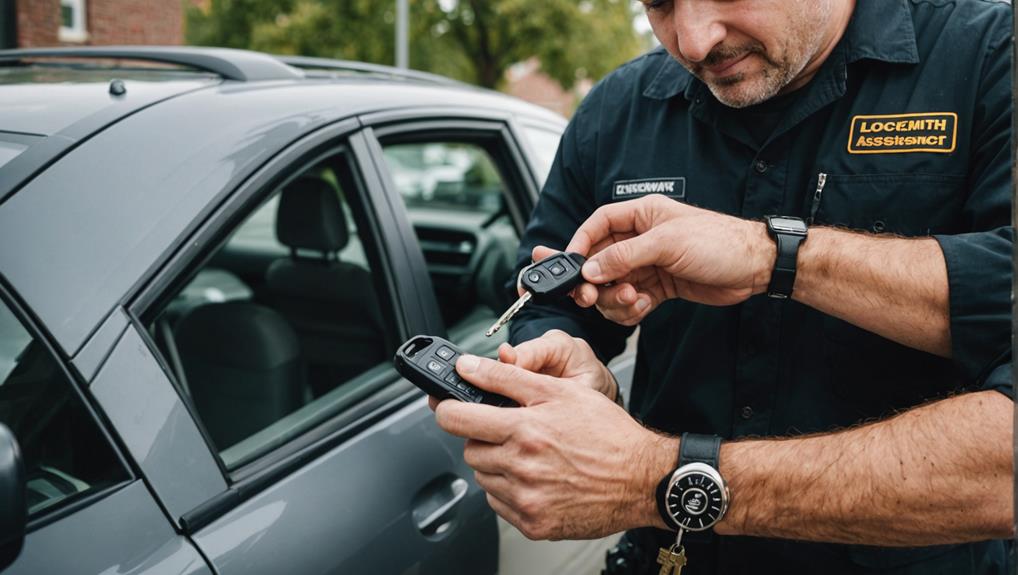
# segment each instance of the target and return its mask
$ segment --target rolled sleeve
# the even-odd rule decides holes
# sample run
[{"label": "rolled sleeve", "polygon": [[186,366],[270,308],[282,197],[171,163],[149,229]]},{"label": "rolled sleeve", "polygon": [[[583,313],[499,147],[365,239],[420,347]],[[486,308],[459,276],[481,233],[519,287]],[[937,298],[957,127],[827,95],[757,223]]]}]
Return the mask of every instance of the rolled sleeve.
[{"label": "rolled sleeve", "polygon": [[991,363],[1006,352],[1010,346],[1013,228],[1007,227],[984,233],[974,233],[936,237],[943,251],[948,271],[951,340],[954,361],[966,379],[975,380],[984,375]]},{"label": "rolled sleeve", "polygon": [[969,169],[968,192],[963,209],[959,235],[935,236],[943,251],[947,266],[949,286],[950,324],[953,358],[963,377],[970,381],[977,381],[986,376],[999,358],[1010,349],[1013,229],[1011,222],[1012,185],[1011,180],[1012,153],[1011,148],[1012,115],[1011,74],[1011,27],[1009,18],[1001,18],[991,33],[980,79],[980,100],[973,117],[972,161]]},{"label": "rolled sleeve", "polygon": [[987,391],[991,390],[997,391],[1014,400],[1014,392],[1012,380],[1012,364],[1009,362],[995,368],[984,381],[982,385],[982,390]]}]

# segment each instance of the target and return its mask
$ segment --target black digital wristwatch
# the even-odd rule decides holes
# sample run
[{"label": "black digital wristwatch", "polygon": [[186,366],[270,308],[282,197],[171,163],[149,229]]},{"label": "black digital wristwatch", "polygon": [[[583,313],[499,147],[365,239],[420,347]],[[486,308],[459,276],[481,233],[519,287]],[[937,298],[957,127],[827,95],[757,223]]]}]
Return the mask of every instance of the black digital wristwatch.
[{"label": "black digital wristwatch", "polygon": [[797,258],[800,245],[807,239],[808,231],[807,225],[802,219],[793,217],[769,215],[765,217],[769,234],[777,245],[777,255],[767,293],[769,297],[780,299],[789,299],[793,291],[797,268]]}]

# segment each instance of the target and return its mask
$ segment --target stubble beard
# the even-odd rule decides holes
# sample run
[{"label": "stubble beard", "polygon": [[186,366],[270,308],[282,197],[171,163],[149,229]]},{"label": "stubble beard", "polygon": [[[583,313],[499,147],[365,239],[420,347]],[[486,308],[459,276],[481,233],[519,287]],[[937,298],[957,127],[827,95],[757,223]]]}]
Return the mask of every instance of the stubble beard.
[{"label": "stubble beard", "polygon": [[[822,27],[810,24],[830,18],[831,8],[830,2],[820,2],[810,5],[814,0],[806,0],[799,4],[797,23],[792,34],[779,45],[781,56],[776,58],[768,54],[765,46],[758,42],[738,47],[718,46],[701,62],[692,66],[686,65],[687,69],[706,84],[718,101],[731,108],[743,108],[765,102],[778,94],[801,74],[814,56],[820,51],[823,35]],[[745,72],[718,79],[704,79],[703,68],[744,56],[760,59],[763,66],[749,75]]]}]

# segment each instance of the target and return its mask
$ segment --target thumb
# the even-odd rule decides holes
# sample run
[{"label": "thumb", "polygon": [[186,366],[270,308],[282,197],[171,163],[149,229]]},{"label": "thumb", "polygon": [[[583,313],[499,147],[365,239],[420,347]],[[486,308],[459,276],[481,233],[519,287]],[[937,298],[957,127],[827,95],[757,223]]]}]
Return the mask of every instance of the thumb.
[{"label": "thumb", "polygon": [[655,238],[653,231],[612,244],[588,259],[582,269],[583,276],[589,283],[600,284],[618,280],[625,277],[634,270],[645,267],[658,265],[665,246]]},{"label": "thumb", "polygon": [[537,262],[550,256],[560,251],[549,247],[541,245],[536,245],[532,250],[532,261]]}]

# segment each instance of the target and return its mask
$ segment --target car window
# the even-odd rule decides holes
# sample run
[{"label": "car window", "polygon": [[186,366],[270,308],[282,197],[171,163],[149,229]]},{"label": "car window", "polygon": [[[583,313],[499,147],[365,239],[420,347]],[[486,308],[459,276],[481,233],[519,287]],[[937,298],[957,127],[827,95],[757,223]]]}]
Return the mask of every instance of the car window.
[{"label": "car window", "polygon": [[73,388],[74,384],[47,347],[33,336],[5,304],[0,301],[0,421],[12,430],[19,444],[27,473],[27,495],[29,514],[35,515],[85,494],[119,483],[128,477],[111,446]]},{"label": "car window", "polygon": [[557,153],[561,138],[561,132],[523,124],[523,132],[534,153],[534,158],[537,163],[536,169],[539,182],[542,187],[547,179]]},{"label": "car window", "polygon": [[476,143],[451,141],[421,141],[416,138],[413,143],[383,142],[384,156],[393,181],[404,202],[428,266],[436,296],[450,339],[466,350],[480,353],[492,349],[506,334],[501,331],[496,338],[486,339],[483,333],[508,304],[505,286],[511,275],[519,238],[507,208],[507,185],[488,148]]},{"label": "car window", "polygon": [[267,199],[229,230],[221,246],[168,297],[162,307],[149,315],[148,329],[227,468],[233,470],[302,434],[363,398],[373,381],[390,366],[391,351],[396,347],[390,321],[383,309],[383,283],[377,281],[357,225],[350,193],[357,184],[345,154],[341,153],[299,170],[269,192]]}]

